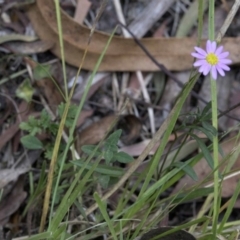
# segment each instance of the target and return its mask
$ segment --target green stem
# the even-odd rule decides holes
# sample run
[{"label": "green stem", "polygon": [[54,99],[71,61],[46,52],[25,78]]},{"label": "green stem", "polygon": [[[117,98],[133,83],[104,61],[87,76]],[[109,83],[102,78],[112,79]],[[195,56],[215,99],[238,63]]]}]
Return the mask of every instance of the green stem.
[{"label": "green stem", "polygon": [[[220,204],[219,197],[219,180],[218,159],[218,135],[216,134],[213,138],[213,151],[214,171],[214,196],[213,217],[213,234],[216,239],[219,208],[219,202]],[[215,80],[214,81],[211,75],[211,88],[212,108],[212,124],[213,126],[217,131],[218,127],[217,104],[217,84]],[[215,21],[214,22],[215,16],[214,18],[215,8],[215,0],[209,0],[209,39],[214,42],[215,34],[215,29],[214,25]]]},{"label": "green stem", "polygon": [[209,40],[213,41],[215,37],[215,30],[214,23],[215,25],[214,17],[215,13],[214,15],[215,9],[215,0],[209,0],[209,20],[208,24],[209,28]]},{"label": "green stem", "polygon": [[[219,205],[219,176],[218,163],[219,165],[218,158],[218,135],[214,135],[216,136],[213,136],[213,151],[214,171],[214,204],[213,209],[214,207],[213,216],[213,230],[215,234],[217,230],[218,217]],[[218,129],[218,125],[217,108],[217,88],[216,81],[212,79],[211,80],[211,85],[212,105],[212,124],[215,129]]]}]

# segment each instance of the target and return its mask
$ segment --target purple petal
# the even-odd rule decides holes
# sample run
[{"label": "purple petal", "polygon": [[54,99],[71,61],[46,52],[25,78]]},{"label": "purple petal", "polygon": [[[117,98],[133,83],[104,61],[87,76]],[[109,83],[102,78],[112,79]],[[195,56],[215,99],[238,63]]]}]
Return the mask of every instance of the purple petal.
[{"label": "purple petal", "polygon": [[222,63],[218,63],[216,66],[226,71],[229,71],[230,69],[230,67]]},{"label": "purple petal", "polygon": [[217,44],[216,43],[214,40],[211,44],[211,52],[215,53]]},{"label": "purple petal", "polygon": [[203,65],[197,70],[201,73],[204,71],[204,67],[206,66]]},{"label": "purple petal", "polygon": [[203,65],[202,65],[199,70],[199,71],[203,73],[204,76],[205,74],[205,76],[209,73],[211,69],[211,65],[207,64]]},{"label": "purple petal", "polygon": [[191,53],[192,56],[199,59],[205,59],[206,57],[198,53]]},{"label": "purple petal", "polygon": [[221,76],[225,76],[225,73],[222,68],[218,65],[216,65],[216,68],[219,73]]},{"label": "purple petal", "polygon": [[215,80],[217,79],[217,73],[216,66],[212,66],[211,71],[212,78]]},{"label": "purple petal", "polygon": [[229,52],[224,52],[223,53],[216,55],[219,57],[217,58],[223,59],[221,58],[226,58],[229,54]]},{"label": "purple petal", "polygon": [[201,48],[197,47],[194,47],[195,50],[200,54],[204,56],[208,55],[207,54],[206,51]]},{"label": "purple petal", "polygon": [[216,56],[217,55],[221,54],[223,50],[223,46],[220,46],[220,48],[219,46],[215,52]]},{"label": "purple petal", "polygon": [[211,51],[211,42],[212,41],[208,40],[207,39],[206,48],[207,53],[210,53]]},{"label": "purple petal", "polygon": [[196,61],[193,65],[194,67],[198,67],[208,63],[205,61],[207,60],[200,60]]},{"label": "purple petal", "polygon": [[206,66],[210,64],[207,63],[202,65],[199,67],[199,72],[201,72],[202,73],[206,67]]},{"label": "purple petal", "polygon": [[219,63],[229,64],[233,62],[229,59],[219,59]]}]

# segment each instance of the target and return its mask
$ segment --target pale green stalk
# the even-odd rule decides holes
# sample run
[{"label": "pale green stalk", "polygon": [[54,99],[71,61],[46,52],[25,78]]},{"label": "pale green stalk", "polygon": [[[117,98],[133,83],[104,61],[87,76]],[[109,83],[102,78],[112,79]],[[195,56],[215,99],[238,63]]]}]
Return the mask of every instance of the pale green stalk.
[{"label": "pale green stalk", "polygon": [[[91,86],[93,79],[97,72],[105,54],[110,43],[114,35],[116,29],[115,28],[113,32],[111,35],[108,40],[108,41],[97,62],[95,67],[87,84],[80,103],[77,110],[73,123],[73,125],[70,129],[68,142],[67,142],[63,155],[61,162],[56,184],[54,190],[53,199],[55,199],[57,188],[59,185],[61,173],[62,173],[63,167],[68,151],[73,140],[73,135],[77,120],[87,96],[87,94]],[[59,207],[57,212],[56,213],[53,220],[53,227],[51,222],[48,229],[50,229],[54,230],[58,225],[61,221],[63,216],[66,214],[68,208],[64,209],[59,209],[61,207]],[[74,180],[65,196],[68,196],[70,199],[70,193],[74,199],[73,203],[76,198],[74,196],[73,192],[72,192],[76,185],[78,181],[81,174],[81,170],[80,173],[76,175]],[[71,202],[69,198],[67,202],[66,202],[64,197],[60,205],[62,204],[66,207],[69,203],[68,209],[71,205]],[[49,222],[50,222],[53,211],[53,204],[52,202],[51,208],[51,212]],[[83,170],[84,168],[85,167],[80,168]],[[80,66],[79,70],[79,72],[81,68]],[[78,191],[78,195],[79,193],[81,191]],[[95,168],[93,167],[92,171]],[[59,212],[59,215],[56,214]],[[76,74],[79,75],[79,73]],[[66,210],[65,212],[63,211]],[[57,220],[56,218],[57,215]]]},{"label": "pale green stalk", "polygon": [[65,97],[67,100],[68,98],[68,89],[66,73],[66,68],[65,59],[64,48],[63,35],[62,31],[61,16],[61,12],[59,2],[59,0],[54,0],[56,9],[57,24],[59,36],[59,40],[61,56],[62,60],[62,68],[64,81]]},{"label": "pale green stalk", "polygon": [[[213,218],[213,234],[216,238],[217,231],[217,227],[219,208],[219,184],[218,155],[218,135],[216,134],[213,138],[213,151],[214,171],[214,187]],[[212,75],[211,78],[211,88],[212,108],[212,123],[213,127],[217,130],[218,128],[217,99],[217,87],[216,80],[213,80]],[[214,41],[215,32],[214,23],[215,1],[213,0],[209,0],[209,40]]]}]

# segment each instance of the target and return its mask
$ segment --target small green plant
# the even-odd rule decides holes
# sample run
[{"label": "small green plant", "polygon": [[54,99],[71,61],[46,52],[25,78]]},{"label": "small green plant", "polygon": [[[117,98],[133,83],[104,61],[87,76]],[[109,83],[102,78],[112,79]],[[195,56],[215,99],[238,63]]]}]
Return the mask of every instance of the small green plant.
[{"label": "small green plant", "polygon": [[[21,142],[25,148],[34,150],[35,149],[44,149],[45,151],[45,157],[49,159],[51,159],[53,147],[54,145],[51,143],[42,144],[44,143],[38,139],[37,134],[45,133],[49,135],[49,137],[54,138],[55,140],[59,125],[57,122],[52,121],[52,120],[46,110],[44,109],[41,113],[40,117],[38,118],[31,116],[29,117],[28,121],[20,123],[20,129],[25,131],[29,133],[21,138]],[[68,115],[66,120],[65,125],[68,128],[72,126],[77,106],[75,105],[71,105],[69,109]],[[58,106],[58,110],[59,118],[63,117],[62,116],[65,105],[66,104],[62,103]]]},{"label": "small green plant", "polygon": [[[95,171],[97,176],[98,180],[103,188],[106,188],[117,179],[122,175],[123,175],[124,171],[119,167],[111,166],[115,162],[124,163],[128,163],[134,161],[133,157],[124,152],[120,152],[119,153],[117,144],[121,135],[122,131],[122,130],[119,129],[111,134],[110,135],[102,144],[100,148],[99,147],[98,149],[96,145],[86,145],[81,148],[82,151],[86,154],[90,156],[92,153],[94,157],[102,158],[105,163],[103,164],[99,164]],[[71,161],[75,164],[79,166],[83,166],[84,162],[84,160],[79,160],[77,161]],[[89,164],[87,168],[91,168],[91,164]]]}]

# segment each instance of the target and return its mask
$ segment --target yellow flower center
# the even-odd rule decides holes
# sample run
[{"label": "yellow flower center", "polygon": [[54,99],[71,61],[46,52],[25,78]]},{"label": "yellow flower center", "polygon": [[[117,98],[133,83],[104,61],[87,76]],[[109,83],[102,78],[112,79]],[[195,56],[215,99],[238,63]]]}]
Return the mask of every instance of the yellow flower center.
[{"label": "yellow flower center", "polygon": [[217,64],[219,60],[217,56],[218,55],[216,55],[213,53],[209,53],[206,58],[206,61],[211,65],[216,65]]}]

